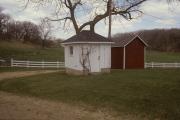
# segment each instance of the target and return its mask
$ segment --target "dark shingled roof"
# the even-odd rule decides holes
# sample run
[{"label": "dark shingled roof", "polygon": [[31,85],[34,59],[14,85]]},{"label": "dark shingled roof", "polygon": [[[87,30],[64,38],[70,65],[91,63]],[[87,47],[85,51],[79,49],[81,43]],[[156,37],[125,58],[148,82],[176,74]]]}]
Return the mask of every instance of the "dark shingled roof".
[{"label": "dark shingled roof", "polygon": [[118,47],[123,47],[130,43],[132,41],[133,41],[134,38],[139,37],[139,38],[143,43],[146,47],[147,45],[147,43],[141,39],[138,35],[126,34],[122,34],[116,38],[113,39],[114,44],[111,46]]},{"label": "dark shingled roof", "polygon": [[112,41],[107,38],[96,33],[85,30],[84,30],[77,35],[75,35],[68,39],[62,42],[63,43],[71,43],[74,42],[72,43],[81,42],[114,42]]}]

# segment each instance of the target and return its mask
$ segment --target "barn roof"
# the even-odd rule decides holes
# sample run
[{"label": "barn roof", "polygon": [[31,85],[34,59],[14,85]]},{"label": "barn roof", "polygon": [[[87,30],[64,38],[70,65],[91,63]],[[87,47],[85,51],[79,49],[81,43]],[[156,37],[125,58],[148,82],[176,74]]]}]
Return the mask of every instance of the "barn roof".
[{"label": "barn roof", "polygon": [[61,43],[63,44],[78,43],[112,43],[114,42],[105,37],[93,32],[91,32],[87,30],[84,30],[77,35],[75,35],[66,40]]},{"label": "barn roof", "polygon": [[116,47],[122,47],[126,46],[130,43],[136,38],[140,38],[139,39],[145,46],[149,46],[148,45],[139,35],[125,34],[120,34],[122,35],[118,36],[118,40],[116,37],[113,41],[114,42],[113,46]]}]

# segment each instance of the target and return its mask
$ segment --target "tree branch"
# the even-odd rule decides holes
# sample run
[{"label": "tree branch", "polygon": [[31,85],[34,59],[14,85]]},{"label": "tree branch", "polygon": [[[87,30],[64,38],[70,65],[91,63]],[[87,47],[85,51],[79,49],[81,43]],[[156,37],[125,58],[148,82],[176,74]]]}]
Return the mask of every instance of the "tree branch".
[{"label": "tree branch", "polygon": [[112,10],[108,10],[110,9],[110,5],[109,0],[108,0],[107,5],[107,9],[105,13],[104,14],[96,15],[94,19],[93,20],[83,24],[82,26],[81,24],[80,31],[85,27],[88,25],[90,25],[91,31],[94,31],[94,28],[97,23],[103,19],[109,16],[109,11],[113,12],[112,13],[112,15],[120,15],[126,19],[132,19],[131,13],[134,12],[138,12],[142,13],[141,11],[137,10],[131,10],[131,8],[132,8],[139,5],[144,2],[148,0],[142,0],[138,2],[134,3],[130,3],[131,5],[124,10],[120,10],[117,8],[113,8]]},{"label": "tree branch", "polygon": [[58,21],[67,20],[67,19],[71,20],[71,17],[68,17],[56,19],[51,19],[47,17],[45,19],[52,21]]},{"label": "tree branch", "polygon": [[81,0],[79,0],[79,1],[75,3],[72,7],[72,9],[77,9],[75,8],[79,5],[82,5]]}]

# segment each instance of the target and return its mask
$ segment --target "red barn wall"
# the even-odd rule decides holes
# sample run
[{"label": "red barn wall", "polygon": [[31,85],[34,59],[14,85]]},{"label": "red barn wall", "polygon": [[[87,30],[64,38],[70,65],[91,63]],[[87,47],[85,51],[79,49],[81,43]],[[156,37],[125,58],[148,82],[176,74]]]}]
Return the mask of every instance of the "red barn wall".
[{"label": "red barn wall", "polygon": [[144,44],[138,39],[140,38],[136,38],[136,39],[131,42],[131,43],[126,46],[126,61],[125,59],[126,63],[126,69],[140,69],[144,68]]},{"label": "red barn wall", "polygon": [[111,68],[114,69],[123,69],[123,48],[121,47],[112,47],[111,50]]}]

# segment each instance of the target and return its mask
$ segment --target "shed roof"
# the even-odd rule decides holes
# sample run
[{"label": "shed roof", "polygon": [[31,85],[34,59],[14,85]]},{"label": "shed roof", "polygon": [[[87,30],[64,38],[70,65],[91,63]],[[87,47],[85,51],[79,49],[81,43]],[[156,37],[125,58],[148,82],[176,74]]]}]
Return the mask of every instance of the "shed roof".
[{"label": "shed roof", "polygon": [[122,35],[117,38],[119,39],[114,39],[113,42],[114,42],[113,46],[116,47],[122,47],[126,46],[130,43],[136,38],[140,38],[138,39],[146,46],[148,46],[148,44],[138,35],[126,34],[122,34]]},{"label": "shed roof", "polygon": [[109,39],[96,33],[86,30],[84,30],[77,35],[75,35],[66,40],[61,43],[63,44],[78,43],[110,43],[114,42]]}]

